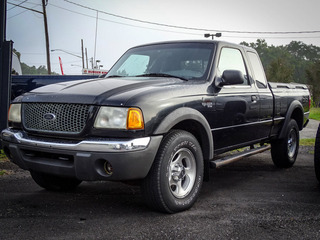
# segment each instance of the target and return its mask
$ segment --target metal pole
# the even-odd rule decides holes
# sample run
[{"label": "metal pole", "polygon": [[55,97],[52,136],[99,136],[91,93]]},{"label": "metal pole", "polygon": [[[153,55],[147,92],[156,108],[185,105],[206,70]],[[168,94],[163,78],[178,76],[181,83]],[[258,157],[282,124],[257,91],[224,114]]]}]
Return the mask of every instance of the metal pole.
[{"label": "metal pole", "polygon": [[49,0],[42,0],[43,11],[44,23],[45,32],[46,46],[46,52],[47,62],[47,66],[48,74],[51,75],[51,71],[50,56],[49,38],[48,29],[47,19],[46,10],[46,5],[48,1]]},{"label": "metal pole", "polygon": [[96,49],[97,35],[98,21],[98,10],[97,12],[96,20],[96,24],[95,39],[94,54],[93,62],[97,61],[96,60]]},{"label": "metal pole", "polygon": [[82,60],[82,68],[84,69],[85,68],[84,59],[84,54],[83,43],[83,39],[81,39],[81,46]]},{"label": "metal pole", "polygon": [[[0,131],[7,127],[7,115],[9,107],[11,90],[11,65],[12,51],[12,47],[13,41],[6,41],[6,12],[7,0],[2,0],[4,1],[0,1]],[[1,148],[1,141],[0,146]]]},{"label": "metal pole", "polygon": [[[1,18],[0,22],[1,20],[0,31],[0,39],[1,37],[0,42],[1,40],[0,45],[1,43],[0,47],[2,47],[3,43],[6,39],[6,12],[7,0],[3,0],[2,2],[1,0],[0,11],[1,11],[0,14]],[[1,68],[1,64],[0,66]]]},{"label": "metal pole", "polygon": [[87,48],[85,48],[85,53],[86,63],[86,67],[88,70],[88,61]]}]

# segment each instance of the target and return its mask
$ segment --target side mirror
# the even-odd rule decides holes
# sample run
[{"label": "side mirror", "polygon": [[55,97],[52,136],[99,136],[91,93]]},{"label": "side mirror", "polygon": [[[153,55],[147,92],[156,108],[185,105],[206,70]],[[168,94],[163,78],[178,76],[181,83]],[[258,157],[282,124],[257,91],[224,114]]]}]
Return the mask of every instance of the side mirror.
[{"label": "side mirror", "polygon": [[245,80],[242,72],[238,70],[225,70],[222,75],[221,77],[216,78],[215,82],[215,86],[221,88],[226,85],[232,85],[243,84]]}]

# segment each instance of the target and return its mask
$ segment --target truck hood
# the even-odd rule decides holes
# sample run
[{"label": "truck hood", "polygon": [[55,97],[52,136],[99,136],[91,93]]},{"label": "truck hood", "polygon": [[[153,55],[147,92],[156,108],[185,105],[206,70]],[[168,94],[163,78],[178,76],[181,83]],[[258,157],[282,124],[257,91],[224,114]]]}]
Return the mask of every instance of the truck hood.
[{"label": "truck hood", "polygon": [[24,95],[20,100],[23,102],[61,102],[91,104],[95,104],[99,105],[102,104],[125,105],[126,101],[133,96],[141,92],[147,91],[154,88],[179,84],[184,82],[176,78],[143,77],[139,78],[135,77],[129,77],[127,78],[111,78],[95,79],[64,82],[53,84],[38,88]]}]

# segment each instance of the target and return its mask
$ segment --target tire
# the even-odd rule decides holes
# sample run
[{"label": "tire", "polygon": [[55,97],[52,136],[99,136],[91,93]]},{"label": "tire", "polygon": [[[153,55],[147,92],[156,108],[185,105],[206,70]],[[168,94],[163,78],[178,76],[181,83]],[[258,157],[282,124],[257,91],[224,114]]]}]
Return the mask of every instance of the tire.
[{"label": "tire", "polygon": [[74,190],[82,181],[79,180],[74,178],[61,177],[59,176],[48,174],[34,171],[30,171],[32,177],[35,182],[40,186],[50,191],[63,191],[65,192]]},{"label": "tire", "polygon": [[180,130],[176,130],[168,133],[163,140],[161,144],[151,169],[147,176],[143,181],[141,187],[144,198],[148,206],[158,211],[169,213],[173,213],[183,211],[191,208],[197,199],[202,185],[204,168],[202,151],[200,145],[195,137],[188,132]]},{"label": "tire", "polygon": [[272,142],[271,143],[271,152],[272,158],[274,165],[280,168],[288,168],[293,166],[296,160],[298,154],[299,148],[299,129],[297,124],[295,120],[291,119],[288,124],[284,138],[276,140]]},{"label": "tire", "polygon": [[320,124],[318,127],[316,138],[315,144],[314,157],[314,161],[315,173],[318,180],[320,183]]}]

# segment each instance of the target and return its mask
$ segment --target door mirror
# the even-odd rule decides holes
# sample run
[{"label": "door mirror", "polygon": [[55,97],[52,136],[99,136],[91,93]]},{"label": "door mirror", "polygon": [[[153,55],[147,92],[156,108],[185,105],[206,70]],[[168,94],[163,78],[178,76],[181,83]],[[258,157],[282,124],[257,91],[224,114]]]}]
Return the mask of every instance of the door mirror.
[{"label": "door mirror", "polygon": [[242,72],[238,70],[225,70],[222,75],[221,77],[216,78],[215,82],[215,86],[221,88],[226,85],[232,85],[243,84],[245,80]]}]

